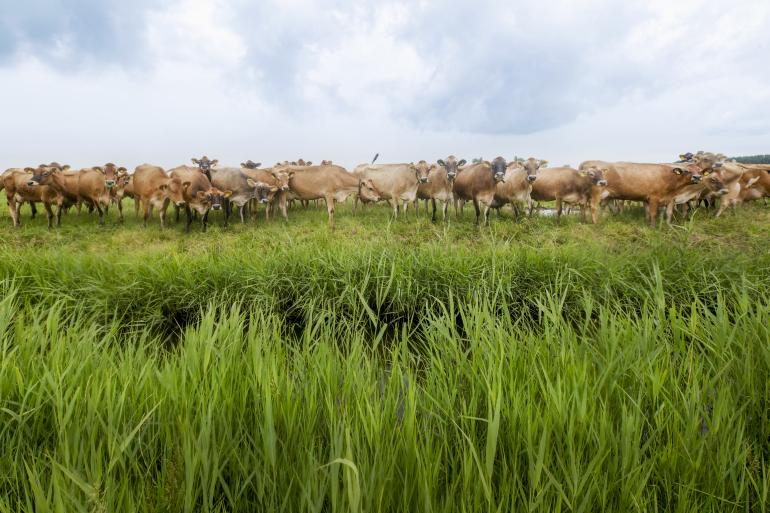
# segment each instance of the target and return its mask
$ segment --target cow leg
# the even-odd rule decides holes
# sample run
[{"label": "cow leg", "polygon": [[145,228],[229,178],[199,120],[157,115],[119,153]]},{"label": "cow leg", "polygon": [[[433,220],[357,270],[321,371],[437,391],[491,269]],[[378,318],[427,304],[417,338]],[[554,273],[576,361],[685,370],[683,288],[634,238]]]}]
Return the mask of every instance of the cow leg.
[{"label": "cow leg", "polygon": [[560,219],[562,214],[563,208],[563,203],[561,198],[556,198],[557,221],[557,224],[560,223]]},{"label": "cow leg", "polygon": [[98,202],[94,202],[94,206],[97,211],[99,218],[99,225],[103,225],[104,223],[104,212]]},{"label": "cow leg", "polygon": [[209,211],[208,210],[202,215],[201,220],[201,229],[205,234],[207,227]]},{"label": "cow leg", "polygon": [[141,201],[139,198],[135,198],[133,199],[134,203],[135,217],[139,218],[139,213],[141,206]]},{"label": "cow leg", "polygon": [[180,207],[175,204],[174,206],[175,212],[175,223],[177,223],[179,222],[180,214]]},{"label": "cow leg", "polygon": [[166,225],[166,223],[167,209],[170,202],[170,200],[169,199],[165,199],[159,209],[159,215],[160,219],[161,229],[165,229]]},{"label": "cow leg", "polygon": [[284,219],[284,220],[288,220],[288,212],[287,205],[288,201],[286,196],[285,194],[281,194],[280,203],[281,213]]},{"label": "cow leg", "polygon": [[7,196],[7,203],[10,215],[12,219],[14,228],[19,226],[19,220],[15,201],[13,195],[9,193],[5,196]]},{"label": "cow leg", "polygon": [[480,210],[478,202],[474,197],[473,202],[473,203],[475,210],[476,215],[475,220],[475,224],[477,225],[479,224]]},{"label": "cow leg", "polygon": [[437,210],[435,198],[431,198],[432,211],[431,218],[431,222],[435,224],[436,220],[436,210]]},{"label": "cow leg", "polygon": [[486,204],[484,206],[484,222],[485,226],[488,226],[489,224],[489,217],[490,205]]},{"label": "cow leg", "polygon": [[51,204],[47,202],[46,201],[43,205],[46,212],[47,224],[48,231],[52,229],[53,210],[52,212]]},{"label": "cow leg", "polygon": [[119,212],[118,220],[119,224],[124,222],[123,210],[122,203],[122,199],[118,199],[116,203],[117,203],[117,207]]},{"label": "cow leg", "polygon": [[61,213],[63,209],[63,203],[59,202],[61,203],[57,203],[56,214],[55,212],[56,220],[56,227],[58,228],[60,227]]},{"label": "cow leg", "polygon": [[[151,214],[151,210],[152,206],[149,200],[145,201],[144,208],[143,223],[143,225],[146,229],[148,220],[150,218]],[[163,215],[161,218],[161,225],[163,225]]]},{"label": "cow leg", "polygon": [[227,228],[228,226],[229,217],[231,213],[232,207],[229,200],[225,198],[224,203],[224,213],[223,211],[224,219],[224,227]]},{"label": "cow leg", "polygon": [[334,218],[335,206],[335,202],[333,194],[327,194],[324,199],[325,199],[329,220],[330,226],[333,230],[335,226]]},{"label": "cow leg", "polygon": [[448,212],[449,200],[445,200],[443,203],[442,212],[442,221],[447,221]]},{"label": "cow leg", "polygon": [[397,198],[393,198],[391,204],[393,208],[394,216],[397,220],[398,217],[399,209],[399,199]]},{"label": "cow leg", "polygon": [[240,219],[242,224],[245,224],[245,214],[246,204],[244,204],[239,207],[239,209]]},{"label": "cow leg", "polygon": [[649,222],[651,227],[654,228],[656,227],[657,217],[659,206],[658,200],[654,198],[650,198],[648,205],[649,215]]},{"label": "cow leg", "polygon": [[404,220],[407,220],[408,216],[407,214],[408,208],[410,202],[408,201],[402,201],[403,213]]},{"label": "cow leg", "polygon": [[30,201],[31,213],[31,218],[34,219],[37,213],[36,205],[34,201]]}]

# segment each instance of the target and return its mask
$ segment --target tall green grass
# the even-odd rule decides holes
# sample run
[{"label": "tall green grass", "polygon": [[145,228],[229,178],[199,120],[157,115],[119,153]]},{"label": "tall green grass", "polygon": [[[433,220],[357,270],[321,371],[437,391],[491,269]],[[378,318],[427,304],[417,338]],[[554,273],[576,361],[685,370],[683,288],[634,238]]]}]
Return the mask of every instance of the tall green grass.
[{"label": "tall green grass", "polygon": [[490,228],[473,228],[469,217],[433,227],[425,218],[394,222],[380,209],[354,217],[343,209],[334,233],[324,227],[322,211],[297,209],[288,224],[278,221],[184,236],[178,229],[139,228],[129,212],[126,226],[96,227],[94,218],[69,215],[62,230],[48,232],[38,219],[17,230],[0,229],[0,511],[768,511],[770,503],[770,243],[768,210],[750,207],[722,219],[700,219],[660,231],[645,228],[634,211],[594,227],[571,220],[494,218]]}]

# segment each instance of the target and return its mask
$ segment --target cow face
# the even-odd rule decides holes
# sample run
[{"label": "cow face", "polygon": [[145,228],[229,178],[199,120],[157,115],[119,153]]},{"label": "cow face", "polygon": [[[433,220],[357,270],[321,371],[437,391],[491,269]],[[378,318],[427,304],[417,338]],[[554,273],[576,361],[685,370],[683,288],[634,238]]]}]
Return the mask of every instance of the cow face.
[{"label": "cow face", "polygon": [[249,169],[256,169],[260,167],[262,163],[256,163],[251,160],[246,161],[248,162],[242,163],[241,162],[241,167]]},{"label": "cow face", "polygon": [[289,184],[290,177],[290,173],[282,170],[272,171],[272,174],[277,181],[277,187],[282,191],[287,191],[290,189]]},{"label": "cow face", "polygon": [[33,173],[27,183],[28,186],[46,185],[50,183],[53,174],[69,167],[70,166],[61,166],[57,163],[53,163],[48,165],[44,164],[39,165],[37,168],[25,168],[25,171]]},{"label": "cow face", "polygon": [[183,184],[179,178],[172,178],[166,185],[165,191],[171,202],[173,202],[176,207],[184,207],[186,204],[184,194],[191,182],[184,182]]},{"label": "cow face", "polygon": [[712,171],[705,171],[702,173],[703,177],[702,182],[710,192],[715,193],[719,195],[723,195],[729,192],[728,188],[725,186],[722,177],[719,173]]},{"label": "cow face", "polygon": [[205,155],[201,159],[192,158],[193,165],[194,164],[211,180],[211,169],[217,165],[218,161],[217,159],[211,160]]},{"label": "cow face", "polygon": [[592,167],[579,172],[580,176],[587,177],[591,180],[592,185],[603,187],[607,186],[607,181],[604,177],[604,169]]},{"label": "cow face", "polygon": [[699,165],[695,164],[685,164],[683,165],[677,166],[672,169],[673,173],[684,178],[689,177],[690,184],[700,184],[703,178],[703,173],[702,169]]},{"label": "cow face", "polygon": [[195,198],[198,205],[204,209],[221,210],[223,207],[225,200],[231,196],[232,192],[230,191],[221,191],[216,188],[212,187],[206,191],[198,191]]},{"label": "cow face", "polygon": [[539,160],[531,157],[525,161],[521,163],[521,167],[526,171],[527,177],[527,182],[532,183],[536,180],[537,171],[541,168],[547,167],[548,161],[544,160]]},{"label": "cow face", "polygon": [[416,165],[412,163],[409,166],[412,171],[414,171],[417,180],[419,184],[429,183],[429,179],[430,167],[425,160],[421,160]]},{"label": "cow face", "polygon": [[466,164],[466,160],[464,159],[457,161],[455,156],[451,155],[444,160],[440,159],[436,163],[446,170],[447,174],[447,178],[450,183],[452,183],[459,172],[459,168]]},{"label": "cow face", "polygon": [[279,190],[278,187],[269,185],[269,184],[262,182],[255,181],[251,179],[247,179],[248,185],[253,188],[253,197],[260,203],[265,204],[269,202],[274,194]]},{"label": "cow face", "polygon": [[102,167],[96,166],[91,169],[93,169],[104,174],[104,179],[105,187],[110,190],[117,185],[119,179],[126,175],[127,171],[125,167],[118,167],[112,163],[107,163]]},{"label": "cow face", "polygon": [[489,163],[493,177],[496,182],[504,181],[507,165],[506,160],[502,157],[497,157],[490,163]]},{"label": "cow face", "polygon": [[380,201],[381,197],[379,192],[375,186],[371,179],[368,179],[359,181],[359,197],[363,200],[367,202],[375,202]]}]

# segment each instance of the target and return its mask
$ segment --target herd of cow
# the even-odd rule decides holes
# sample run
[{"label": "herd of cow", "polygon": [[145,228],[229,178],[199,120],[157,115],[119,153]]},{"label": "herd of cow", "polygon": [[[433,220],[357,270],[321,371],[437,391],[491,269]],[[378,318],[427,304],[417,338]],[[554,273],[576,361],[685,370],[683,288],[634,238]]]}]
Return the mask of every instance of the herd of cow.
[{"label": "herd of cow", "polygon": [[655,227],[659,209],[664,208],[669,223],[676,205],[687,211],[695,204],[713,205],[719,200],[718,216],[729,206],[770,196],[770,165],[745,165],[727,159],[724,155],[702,152],[682,154],[678,162],[652,164],[623,162],[585,161],[576,169],[569,167],[547,167],[547,161],[532,158],[507,162],[502,156],[490,161],[479,160],[469,164],[452,156],[431,163],[361,164],[352,173],[328,160],[316,165],[303,161],[277,163],[273,168],[263,168],[250,160],[237,167],[217,167],[217,161],[204,157],[192,160],[194,166],[183,165],[167,171],[157,166],[146,164],[137,166],[133,174],[113,164],[77,170],[54,162],[35,167],[7,169],[0,177],[0,190],[5,190],[14,226],[20,226],[20,207],[29,202],[34,217],[37,203],[44,205],[50,229],[54,215],[59,227],[62,211],[72,206],[96,209],[101,224],[110,205],[115,204],[123,221],[122,202],[124,197],[133,198],[137,214],[143,208],[145,227],[154,208],[158,209],[161,226],[165,226],[167,207],[173,203],[178,220],[180,210],[185,209],[187,232],[196,212],[205,231],[210,210],[222,210],[226,227],[233,208],[237,206],[242,223],[248,207],[255,215],[259,204],[264,205],[267,219],[276,208],[288,219],[288,205],[293,201],[325,200],[330,224],[334,224],[335,204],[352,196],[354,212],[358,203],[389,202],[396,217],[421,199],[432,203],[432,221],[436,221],[436,201],[442,202],[444,220],[450,201],[461,211],[465,202],[473,202],[478,223],[483,208],[484,223],[488,223],[489,210],[511,204],[515,217],[526,206],[531,214],[536,201],[556,201],[556,216],[561,216],[563,204],[579,206],[584,216],[589,212],[594,223],[598,222],[600,208],[606,201],[621,209],[625,200],[645,203],[648,222]]}]

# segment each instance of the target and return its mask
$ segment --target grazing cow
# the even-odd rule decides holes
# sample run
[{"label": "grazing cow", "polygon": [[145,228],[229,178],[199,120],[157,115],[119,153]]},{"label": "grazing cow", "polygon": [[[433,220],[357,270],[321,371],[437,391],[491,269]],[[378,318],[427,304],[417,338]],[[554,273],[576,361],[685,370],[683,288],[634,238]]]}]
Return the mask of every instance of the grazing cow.
[{"label": "grazing cow", "polygon": [[[126,183],[124,178],[127,174],[126,168],[122,167],[118,167],[111,163],[107,163],[104,167],[95,167],[88,169],[82,169],[79,174],[78,183],[78,195],[81,201],[97,210],[99,217],[99,224],[104,224],[104,216],[108,208],[114,197],[113,189],[117,186],[123,189]],[[119,216],[119,220],[123,222],[122,208],[121,204]]]},{"label": "grazing cow", "polygon": [[225,168],[215,169],[212,173],[213,180],[212,183],[215,188],[224,191],[231,191],[231,195],[227,197],[225,204],[224,221],[224,226],[228,227],[228,220],[231,213],[231,205],[238,206],[241,222],[245,223],[244,214],[244,210],[248,202],[259,195],[259,189],[270,187],[266,184],[257,182],[248,176],[239,168]]},{"label": "grazing cow", "polygon": [[417,202],[419,199],[430,200],[432,205],[431,221],[435,224],[436,218],[436,200],[443,202],[442,212],[443,216],[442,219],[446,221],[449,202],[454,200],[453,191],[453,183],[458,171],[458,167],[465,165],[466,161],[463,159],[458,162],[455,156],[451,155],[444,160],[439,159],[436,165],[432,165],[430,168],[427,182],[419,184],[417,191],[417,200],[415,200],[415,209],[417,212]]},{"label": "grazing cow", "polygon": [[218,161],[217,159],[211,160],[205,155],[199,159],[193,158],[191,160],[193,164],[198,167],[199,170],[205,174],[207,178],[208,178],[210,182],[212,178],[211,173],[211,169],[217,165]]},{"label": "grazing cow", "polygon": [[546,168],[539,171],[537,179],[532,186],[531,198],[536,201],[556,201],[557,221],[561,218],[563,203],[572,205],[580,205],[585,219],[586,212],[590,209],[592,221],[595,225],[598,221],[599,207],[601,203],[603,189],[608,184],[604,178],[602,169],[590,168],[579,171],[569,167],[560,168]]},{"label": "grazing cow", "polygon": [[335,165],[328,166],[289,166],[281,169],[288,174],[290,191],[285,195],[281,195],[281,210],[284,218],[288,218],[287,211],[287,199],[309,200],[324,199],[326,203],[330,226],[334,228],[334,220],[335,202],[344,201],[351,195],[355,195],[369,201],[379,201],[380,193],[370,179],[365,179],[348,172],[342,167]]},{"label": "grazing cow", "polygon": [[507,166],[504,180],[496,184],[495,194],[493,208],[499,208],[508,203],[511,203],[514,217],[518,217],[518,205],[525,202],[531,211],[532,204],[531,193],[533,188],[533,184],[537,182],[538,174],[538,170],[547,166],[548,162],[544,160],[539,160],[534,158],[530,158],[525,161],[520,162],[515,160]]},{"label": "grazing cow", "polygon": [[453,190],[455,201],[473,201],[476,214],[476,224],[479,225],[480,209],[480,204],[484,206],[484,223],[488,225],[488,213],[494,202],[497,183],[504,180],[507,166],[504,157],[498,157],[491,162],[484,161],[461,168],[454,182]]},{"label": "grazing cow", "polygon": [[381,199],[387,199],[391,204],[395,217],[398,217],[400,204],[403,204],[403,213],[406,218],[409,203],[414,202],[417,197],[418,185],[429,183],[430,166],[422,159],[418,164],[411,163],[407,164],[363,164],[356,167],[353,174],[364,180],[371,180],[378,192]]},{"label": "grazing cow", "polygon": [[659,206],[667,206],[666,219],[670,224],[674,205],[700,194],[700,189],[692,191],[687,187],[700,184],[703,178],[702,171],[698,165],[692,163],[670,164],[656,164],[621,162],[586,161],[580,164],[580,171],[588,171],[591,167],[602,171],[607,184],[601,195],[602,200],[615,199],[646,202],[646,219],[652,227],[656,226]]},{"label": "grazing cow", "polygon": [[770,197],[770,165],[765,164],[745,165],[746,169],[741,177],[740,182],[741,190],[739,198],[739,203],[761,199]]},{"label": "grazing cow", "polygon": [[192,211],[195,210],[201,217],[201,230],[205,233],[208,222],[208,215],[210,210],[222,210],[225,201],[231,196],[231,190],[222,191],[213,186],[207,176],[198,168],[187,166],[180,166],[169,171],[172,180],[171,189],[175,189],[177,185],[181,185],[181,195],[182,201],[175,200],[176,207],[184,206],[186,213],[186,219],[185,232],[189,232],[192,221]]},{"label": "grazing cow", "polygon": [[262,169],[250,168],[242,168],[242,170],[249,178],[258,183],[264,184],[264,187],[258,188],[258,197],[252,202],[253,210],[253,215],[256,215],[258,204],[266,204],[265,213],[268,221],[272,210],[280,200],[279,195],[289,192],[289,174],[279,168],[266,168]]}]

